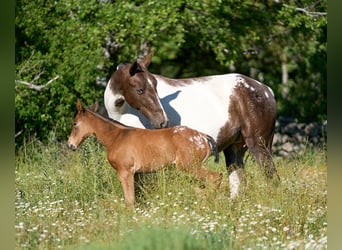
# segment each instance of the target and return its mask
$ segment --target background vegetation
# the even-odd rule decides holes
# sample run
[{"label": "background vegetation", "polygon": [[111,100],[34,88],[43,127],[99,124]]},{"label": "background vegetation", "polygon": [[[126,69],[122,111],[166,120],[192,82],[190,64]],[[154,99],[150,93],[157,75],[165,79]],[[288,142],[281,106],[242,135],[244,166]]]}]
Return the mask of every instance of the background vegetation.
[{"label": "background vegetation", "polygon": [[132,61],[150,51],[156,51],[149,71],[171,77],[184,77],[233,72],[243,73],[266,83],[274,89],[277,98],[279,114],[295,117],[302,121],[326,119],[326,61],[327,1],[321,0],[284,1],[236,0],[225,1],[219,0],[188,1],[184,0],[160,1],[63,0],[59,1],[41,1],[17,0],[16,5],[15,30],[16,34],[16,71],[15,120],[17,145],[22,145],[25,138],[38,138],[45,142],[53,129],[58,140],[64,140],[70,129],[70,123],[73,117],[76,98],[80,97],[86,104],[92,104],[96,98],[102,98],[105,84],[115,68],[121,62]]}]

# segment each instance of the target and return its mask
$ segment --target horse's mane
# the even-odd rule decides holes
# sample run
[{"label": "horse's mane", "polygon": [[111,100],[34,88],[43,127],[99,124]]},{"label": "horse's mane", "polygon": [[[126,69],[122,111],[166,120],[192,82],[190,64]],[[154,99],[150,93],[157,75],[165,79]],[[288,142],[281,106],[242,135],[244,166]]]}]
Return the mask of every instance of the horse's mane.
[{"label": "horse's mane", "polygon": [[120,121],[117,121],[108,117],[108,118],[88,108],[86,108],[87,111],[99,118],[107,122],[112,123],[112,124],[121,126],[125,128],[135,128],[130,126],[129,126],[119,122]]}]

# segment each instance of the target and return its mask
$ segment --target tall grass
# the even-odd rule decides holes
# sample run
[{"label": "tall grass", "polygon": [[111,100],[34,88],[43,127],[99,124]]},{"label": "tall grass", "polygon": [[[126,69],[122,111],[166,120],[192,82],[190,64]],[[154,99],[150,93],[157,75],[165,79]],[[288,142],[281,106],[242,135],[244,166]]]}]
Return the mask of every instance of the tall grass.
[{"label": "tall grass", "polygon": [[104,150],[94,139],[87,140],[78,151],[74,152],[68,150],[65,144],[57,143],[52,133],[50,141],[46,146],[34,140],[16,151],[16,188],[15,207],[16,249],[48,249],[52,248],[83,249],[260,249],[327,249],[327,175],[326,154],[325,150],[309,150],[303,155],[299,155],[291,159],[274,159],[281,179],[279,186],[268,184],[251,157],[247,158],[246,164],[247,182],[245,190],[236,200],[229,200],[228,180],[222,154],[220,164],[215,164],[211,158],[206,165],[225,174],[220,190],[205,189],[202,183],[171,168],[143,177],[140,186],[137,190],[137,205],[133,212],[126,209],[123,198],[123,192],[116,173],[107,162]]}]

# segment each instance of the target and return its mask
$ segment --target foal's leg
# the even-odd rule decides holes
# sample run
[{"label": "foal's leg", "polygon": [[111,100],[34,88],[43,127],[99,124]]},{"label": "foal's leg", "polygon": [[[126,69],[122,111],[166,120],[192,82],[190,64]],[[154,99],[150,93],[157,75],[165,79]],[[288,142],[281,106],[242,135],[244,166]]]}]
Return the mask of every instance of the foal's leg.
[{"label": "foal's leg", "polygon": [[134,176],[133,173],[128,170],[122,170],[117,174],[119,174],[119,178],[121,182],[123,189],[125,198],[125,202],[128,207],[133,208],[134,208],[135,200],[134,180]]},{"label": "foal's leg", "polygon": [[219,188],[222,178],[222,173],[219,173],[215,171],[207,169],[203,164],[204,163],[198,163],[198,162],[186,166],[179,164],[176,163],[176,167],[181,170],[189,173],[194,177],[202,181],[206,181],[208,183],[212,184],[214,188]]},{"label": "foal's leg", "polygon": [[201,165],[199,169],[193,171],[194,174],[197,179],[203,180],[212,184],[214,188],[219,188],[220,185],[222,180],[223,174],[208,169],[203,165]]},{"label": "foal's leg", "polygon": [[230,196],[231,198],[235,198],[238,194],[240,191],[240,185],[245,182],[245,175],[243,158],[245,153],[247,149],[243,144],[244,143],[240,143],[236,144],[233,144],[223,150],[225,157],[226,162],[226,166],[229,178]]}]

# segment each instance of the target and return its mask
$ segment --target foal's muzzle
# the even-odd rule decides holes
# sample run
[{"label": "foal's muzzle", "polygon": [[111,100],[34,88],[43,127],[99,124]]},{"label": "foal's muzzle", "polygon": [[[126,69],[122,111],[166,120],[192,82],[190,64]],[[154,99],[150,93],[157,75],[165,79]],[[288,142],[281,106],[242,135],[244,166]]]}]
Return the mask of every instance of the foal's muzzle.
[{"label": "foal's muzzle", "polygon": [[74,151],[78,148],[74,145],[70,143],[68,143],[69,150],[70,149]]}]

